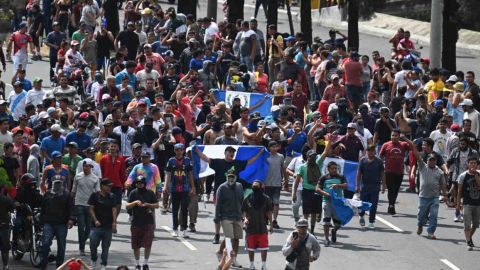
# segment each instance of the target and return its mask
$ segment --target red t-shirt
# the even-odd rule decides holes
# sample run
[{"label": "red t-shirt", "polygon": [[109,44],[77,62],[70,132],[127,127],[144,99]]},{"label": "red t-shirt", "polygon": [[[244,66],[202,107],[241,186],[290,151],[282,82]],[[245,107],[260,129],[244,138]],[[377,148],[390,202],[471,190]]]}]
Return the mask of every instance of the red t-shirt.
[{"label": "red t-shirt", "polygon": [[[153,69],[157,71],[160,74],[162,74],[161,67],[165,62],[163,58],[159,54],[155,53],[153,53],[150,55],[149,56],[145,54],[147,61],[148,62],[152,62],[153,64]],[[363,68],[362,71],[363,73]]]},{"label": "red t-shirt", "polygon": [[347,61],[344,66],[345,72],[344,71],[345,77],[345,84],[348,85],[353,85],[361,87],[363,87],[363,82],[362,84],[361,76],[363,73],[363,68],[360,62],[356,61]]},{"label": "red t-shirt", "polygon": [[136,68],[135,69],[134,74],[136,74],[140,71],[145,69],[145,67],[140,63],[138,63]]},{"label": "red t-shirt", "polygon": [[382,145],[380,153],[380,157],[385,157],[385,172],[388,172],[403,175],[404,171],[404,162],[405,152],[410,150],[410,145],[406,142],[401,141],[394,143],[390,141]]},{"label": "red t-shirt", "polygon": [[17,51],[19,56],[20,55],[27,56],[27,45],[28,43],[33,41],[31,36],[26,32],[25,34],[22,34],[18,31],[13,33],[10,37],[10,41],[14,42],[13,48],[14,46],[14,55],[17,55]]}]

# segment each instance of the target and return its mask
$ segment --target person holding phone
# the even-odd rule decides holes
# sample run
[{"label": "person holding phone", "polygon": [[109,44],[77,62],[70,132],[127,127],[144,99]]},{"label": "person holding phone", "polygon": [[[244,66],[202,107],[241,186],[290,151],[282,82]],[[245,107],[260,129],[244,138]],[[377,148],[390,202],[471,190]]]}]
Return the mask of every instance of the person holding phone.
[{"label": "person holding phone", "polygon": [[293,270],[297,269],[308,270],[311,262],[312,262],[318,259],[320,255],[320,246],[315,236],[308,232],[308,221],[305,219],[300,219],[297,223],[297,229],[290,234],[287,239],[282,249],[282,253],[286,258],[286,270]]}]

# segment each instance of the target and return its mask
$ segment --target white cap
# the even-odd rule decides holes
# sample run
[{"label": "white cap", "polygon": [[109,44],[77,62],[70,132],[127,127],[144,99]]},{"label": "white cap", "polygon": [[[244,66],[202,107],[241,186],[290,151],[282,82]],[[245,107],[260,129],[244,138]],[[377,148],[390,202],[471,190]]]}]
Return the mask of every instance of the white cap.
[{"label": "white cap", "polygon": [[457,76],[455,75],[451,75],[447,81],[445,82],[455,82],[455,84],[458,80]]},{"label": "white cap", "polygon": [[271,112],[275,112],[280,110],[281,109],[280,106],[276,105],[275,105],[271,107]]},{"label": "white cap", "polygon": [[85,164],[89,165],[93,167],[94,165],[94,163],[92,159],[88,158],[87,158],[83,160],[85,162],[82,164],[86,165]]},{"label": "white cap", "polygon": [[52,132],[57,131],[61,133],[65,132],[64,131],[60,126],[59,124],[55,124],[51,126],[50,131]]},{"label": "white cap", "polygon": [[463,102],[462,102],[458,105],[465,106],[473,106],[473,103],[471,99],[464,99]]},{"label": "white cap", "polygon": [[47,119],[49,117],[47,112],[45,111],[43,111],[39,113],[39,118],[42,119]]},{"label": "white cap", "polygon": [[347,128],[352,128],[357,129],[357,125],[354,123],[349,123],[347,126]]}]

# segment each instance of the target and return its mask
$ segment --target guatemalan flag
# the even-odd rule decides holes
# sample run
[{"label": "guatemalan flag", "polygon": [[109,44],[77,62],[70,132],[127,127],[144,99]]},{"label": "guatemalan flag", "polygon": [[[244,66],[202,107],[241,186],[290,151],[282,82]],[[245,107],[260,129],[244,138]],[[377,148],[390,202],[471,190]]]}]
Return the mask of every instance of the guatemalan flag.
[{"label": "guatemalan flag", "polygon": [[[257,154],[264,146],[251,146],[229,145],[196,145],[205,155],[211,159],[225,159],[225,147],[231,146],[237,150],[234,157],[234,160],[248,160]],[[270,155],[267,151],[263,151],[263,153],[257,158],[255,162],[247,166],[244,171],[240,172],[239,177],[249,183],[253,183],[254,180],[264,181],[267,175],[269,165],[267,160]],[[207,163],[200,159],[196,152],[192,150],[193,164],[193,168],[194,178],[197,179],[215,174],[215,171],[211,169]]]},{"label": "guatemalan flag", "polygon": [[355,192],[356,182],[356,176],[358,168],[358,164],[357,162],[347,161],[342,159],[326,157],[324,161],[321,170],[322,175],[327,174],[328,172],[327,168],[327,164],[332,161],[334,161],[337,165],[337,172],[344,175],[346,177],[348,184],[348,190]]},{"label": "guatemalan flag", "polygon": [[267,99],[258,107],[253,111],[257,111],[260,113],[261,117],[265,117],[269,115],[271,111],[272,103],[272,98],[269,94],[263,93],[253,93],[233,91],[227,91],[216,89],[212,89],[213,92],[218,102],[225,102],[228,108],[231,108],[234,98],[240,98],[241,106],[249,108],[258,103],[261,102],[264,97],[267,96]]},{"label": "guatemalan flag", "polygon": [[333,188],[330,188],[329,193],[331,197],[334,208],[341,222],[342,226],[346,225],[352,218],[354,216],[354,212],[357,212],[361,210],[366,211],[370,210],[372,204],[368,202],[364,202],[352,199],[347,199],[342,197],[338,197]]}]

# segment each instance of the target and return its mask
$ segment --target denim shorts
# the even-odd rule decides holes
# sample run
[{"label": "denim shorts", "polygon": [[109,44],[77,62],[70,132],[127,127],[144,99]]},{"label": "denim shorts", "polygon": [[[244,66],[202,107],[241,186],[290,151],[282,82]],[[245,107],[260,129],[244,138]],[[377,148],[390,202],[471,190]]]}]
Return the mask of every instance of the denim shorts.
[{"label": "denim shorts", "polygon": [[120,205],[121,207],[122,203],[122,188],[120,187],[112,187],[111,192],[112,193],[115,195],[116,202],[117,206]]},{"label": "denim shorts", "polygon": [[272,187],[266,186],[265,189],[265,194],[270,197],[271,200],[273,204],[278,204],[280,203],[280,199],[281,187]]}]

